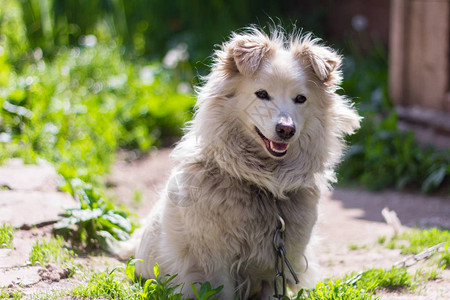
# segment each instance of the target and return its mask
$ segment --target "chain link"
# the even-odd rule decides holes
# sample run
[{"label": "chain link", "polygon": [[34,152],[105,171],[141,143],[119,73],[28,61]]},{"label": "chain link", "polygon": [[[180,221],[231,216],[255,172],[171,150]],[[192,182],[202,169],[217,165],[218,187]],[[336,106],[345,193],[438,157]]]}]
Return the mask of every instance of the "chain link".
[{"label": "chain link", "polygon": [[[293,277],[297,285],[300,282],[295,272],[286,256],[286,250],[284,246],[285,223],[281,216],[277,216],[280,224],[275,231],[273,238],[273,244],[275,252],[275,266],[274,287],[274,297],[279,300],[283,299],[286,295],[286,277],[284,271],[285,264],[286,265]],[[279,293],[279,281],[281,281],[282,293]],[[306,268],[307,270],[308,264],[305,256]]]}]

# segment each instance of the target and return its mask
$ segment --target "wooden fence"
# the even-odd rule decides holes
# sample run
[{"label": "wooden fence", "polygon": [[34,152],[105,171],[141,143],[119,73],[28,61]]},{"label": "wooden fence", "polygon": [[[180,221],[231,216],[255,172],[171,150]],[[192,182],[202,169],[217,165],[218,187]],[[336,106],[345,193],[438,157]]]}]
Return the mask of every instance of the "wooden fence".
[{"label": "wooden fence", "polygon": [[450,77],[449,73],[450,41],[450,0],[391,0],[390,37],[390,83],[390,95],[395,104],[404,108],[415,107],[434,110],[448,114],[450,123]]}]

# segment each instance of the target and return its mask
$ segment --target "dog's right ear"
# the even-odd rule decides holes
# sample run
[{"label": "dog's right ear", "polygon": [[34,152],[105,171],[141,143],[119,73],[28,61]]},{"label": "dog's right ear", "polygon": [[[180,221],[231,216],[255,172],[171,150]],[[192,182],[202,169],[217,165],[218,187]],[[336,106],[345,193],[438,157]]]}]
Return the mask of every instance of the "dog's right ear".
[{"label": "dog's right ear", "polygon": [[234,35],[231,40],[223,45],[223,51],[218,55],[219,65],[223,70],[232,74],[238,72],[246,76],[251,76],[257,71],[263,59],[270,50],[270,40],[261,34],[253,34],[251,35]]}]

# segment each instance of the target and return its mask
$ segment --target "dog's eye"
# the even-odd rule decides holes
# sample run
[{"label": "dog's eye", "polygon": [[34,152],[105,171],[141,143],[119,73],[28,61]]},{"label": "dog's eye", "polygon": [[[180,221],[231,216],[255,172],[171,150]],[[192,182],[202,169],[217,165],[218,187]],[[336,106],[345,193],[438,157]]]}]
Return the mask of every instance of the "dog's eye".
[{"label": "dog's eye", "polygon": [[296,96],[294,100],[295,103],[297,104],[301,104],[305,103],[307,99],[306,96],[300,94]]},{"label": "dog's eye", "polygon": [[256,90],[255,94],[259,99],[266,100],[270,100],[270,97],[267,91],[262,89],[257,91]]}]

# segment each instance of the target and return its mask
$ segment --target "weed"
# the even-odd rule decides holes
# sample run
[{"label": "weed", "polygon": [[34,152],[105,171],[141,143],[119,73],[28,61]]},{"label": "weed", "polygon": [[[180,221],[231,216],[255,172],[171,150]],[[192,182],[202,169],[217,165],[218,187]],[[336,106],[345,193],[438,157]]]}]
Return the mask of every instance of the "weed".
[{"label": "weed", "polygon": [[387,238],[384,236],[382,236],[378,238],[377,242],[380,244],[384,244]]},{"label": "weed", "polygon": [[359,248],[359,246],[355,244],[349,244],[348,247],[350,250],[358,250]]},{"label": "weed", "polygon": [[12,225],[6,223],[2,223],[0,227],[0,248],[4,248],[4,247],[13,249],[13,229]]},{"label": "weed", "polygon": [[72,264],[74,252],[63,247],[63,238],[59,237],[53,238],[53,237],[49,240],[36,240],[32,247],[31,251],[29,255],[29,262],[33,265],[38,264],[44,267],[47,263],[66,264]]},{"label": "weed", "polygon": [[140,190],[136,189],[135,191],[134,189],[133,196],[133,202],[137,204],[140,204],[142,201],[143,192]]},{"label": "weed", "polygon": [[57,222],[54,226],[55,232],[71,240],[74,246],[82,246],[90,248],[102,248],[106,250],[110,249],[112,240],[127,240],[134,227],[134,226],[127,217],[129,214],[125,209],[117,208],[110,202],[106,201],[103,195],[91,186],[79,180],[73,179],[67,190],[77,199],[80,201],[80,208],[68,209],[65,218]]}]

